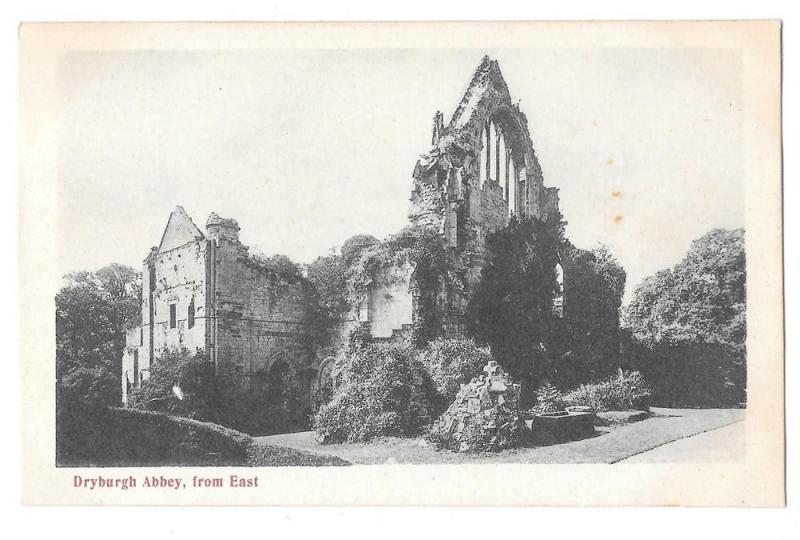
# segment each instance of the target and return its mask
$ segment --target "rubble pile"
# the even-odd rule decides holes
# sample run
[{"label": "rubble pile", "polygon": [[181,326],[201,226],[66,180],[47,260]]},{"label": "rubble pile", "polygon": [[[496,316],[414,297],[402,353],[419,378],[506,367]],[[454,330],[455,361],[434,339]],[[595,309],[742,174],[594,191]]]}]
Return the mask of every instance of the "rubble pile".
[{"label": "rubble pile", "polygon": [[464,452],[476,452],[497,451],[514,446],[520,441],[524,425],[519,416],[518,403],[520,392],[520,385],[512,382],[510,378],[495,361],[490,361],[484,369],[485,375],[473,378],[469,383],[462,386],[453,402],[432,426],[427,436],[428,440],[438,448]]}]

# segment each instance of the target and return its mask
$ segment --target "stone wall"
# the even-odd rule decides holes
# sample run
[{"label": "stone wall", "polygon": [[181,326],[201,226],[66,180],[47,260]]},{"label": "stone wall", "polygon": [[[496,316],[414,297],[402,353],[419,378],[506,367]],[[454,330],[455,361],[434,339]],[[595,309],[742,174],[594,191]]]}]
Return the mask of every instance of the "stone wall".
[{"label": "stone wall", "polygon": [[[491,233],[507,225],[510,218],[510,206],[519,217],[544,219],[558,211],[558,189],[544,186],[542,172],[535,153],[526,117],[512,98],[496,60],[485,57],[475,72],[468,88],[447,126],[443,124],[442,114],[437,111],[434,122],[433,147],[417,161],[413,174],[413,184],[409,217],[413,225],[431,228],[442,234],[450,253],[453,269],[465,276],[466,290],[457,294],[450,294],[445,309],[446,320],[459,320],[472,289],[479,281],[486,254],[486,240]],[[498,179],[482,173],[482,155],[498,155],[506,164],[513,163],[515,174],[508,173],[509,183],[514,182],[513,201],[507,201],[505,178]],[[501,133],[508,153],[500,156],[489,136],[490,152],[483,148],[490,124]],[[447,323],[454,328],[459,325]]]},{"label": "stone wall", "polygon": [[135,386],[148,377],[152,359],[158,357],[162,350],[185,348],[191,351],[207,348],[206,335],[209,318],[206,272],[208,243],[202,239],[161,252],[154,249],[145,261],[143,272],[142,325],[126,332],[126,348],[123,356],[122,371],[123,401],[127,400],[127,388],[129,384]]},{"label": "stone wall", "polygon": [[398,268],[390,268],[381,270],[376,277],[377,286],[371,288],[369,296],[370,307],[369,312],[370,330],[373,338],[388,338],[412,324],[413,296],[410,289],[412,268],[408,265]]},{"label": "stone wall", "polygon": [[143,276],[142,326],[130,330],[126,336],[122,379],[123,395],[126,400],[128,386],[136,386],[147,377],[150,364],[163,350],[185,348],[191,351],[205,349],[214,363],[220,389],[234,402],[245,397],[268,398],[265,393],[275,390],[268,385],[270,370],[278,363],[287,368],[288,375],[301,391],[301,402],[308,404],[315,381],[317,361],[309,338],[310,331],[306,326],[307,313],[306,290],[301,278],[289,280],[250,256],[248,248],[240,243],[238,236],[239,227],[235,221],[212,214],[207,223],[207,239],[179,206],[170,216],[160,247],[153,248],[144,263]]},{"label": "stone wall", "polygon": [[234,393],[267,391],[266,386],[253,379],[263,379],[276,362],[285,362],[292,370],[298,384],[310,390],[314,366],[314,357],[308,337],[306,325],[306,294],[301,282],[290,282],[252,259],[238,240],[220,238],[215,246],[215,276],[216,326],[213,333],[216,341],[214,359],[223,387]]},{"label": "stone wall", "polygon": [[206,265],[207,243],[201,240],[157,255],[151,261],[156,277],[154,290],[152,294],[153,310],[152,324],[153,328],[154,350],[157,356],[159,351],[166,349],[186,348],[192,351],[205,348],[206,310],[206,280],[205,271]]}]

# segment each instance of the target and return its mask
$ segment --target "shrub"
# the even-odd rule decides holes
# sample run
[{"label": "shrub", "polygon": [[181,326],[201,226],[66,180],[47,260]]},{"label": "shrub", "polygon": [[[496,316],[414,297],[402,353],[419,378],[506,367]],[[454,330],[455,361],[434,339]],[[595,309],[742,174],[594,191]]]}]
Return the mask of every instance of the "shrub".
[{"label": "shrub", "polygon": [[323,443],[366,441],[381,436],[406,436],[418,434],[429,421],[428,404],[433,388],[429,378],[413,349],[397,344],[373,344],[352,350],[337,358],[332,374],[335,388],[331,401],[322,406],[315,417],[314,426],[318,440]]},{"label": "shrub", "polygon": [[297,450],[260,444],[247,435],[216,424],[167,415],[159,412],[113,408],[95,408],[90,414],[69,417],[62,422],[63,442],[57,449],[56,466],[293,466],[348,465],[346,461],[330,456],[321,456]]},{"label": "shrub", "polygon": [[551,383],[546,383],[536,390],[536,404],[532,410],[535,412],[540,414],[556,412],[564,409],[565,405],[563,394],[555,387]]},{"label": "shrub", "polygon": [[625,352],[626,365],[641,372],[652,385],[653,391],[652,404],[667,407],[717,407],[721,408],[739,406],[746,401],[745,387],[746,383],[745,360],[738,352],[728,347],[700,344],[671,346],[663,345],[647,348],[637,343],[628,343]]},{"label": "shrub", "polygon": [[595,383],[585,384],[563,396],[563,406],[589,406],[599,411],[634,409],[647,408],[652,391],[642,375],[638,371],[626,372],[620,370],[617,375],[608,378]]},{"label": "shrub", "polygon": [[489,347],[479,347],[472,339],[454,338],[439,338],[429,343],[427,347],[420,352],[419,359],[429,374],[435,386],[440,404],[449,405],[455,398],[462,384],[466,384],[473,378],[481,374],[483,368],[492,358]]},{"label": "shrub", "polygon": [[150,377],[139,387],[131,391],[129,398],[129,405],[135,408],[165,411],[173,414],[190,418],[205,419],[213,418],[215,408],[214,368],[205,352],[201,351],[193,353],[184,348],[164,351],[151,366]]}]

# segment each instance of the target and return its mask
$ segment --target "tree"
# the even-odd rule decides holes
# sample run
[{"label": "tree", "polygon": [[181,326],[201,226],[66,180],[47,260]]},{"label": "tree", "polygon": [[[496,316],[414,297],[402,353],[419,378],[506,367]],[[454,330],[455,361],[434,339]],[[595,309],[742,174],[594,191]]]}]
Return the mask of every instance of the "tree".
[{"label": "tree", "polygon": [[302,273],[300,267],[287,256],[280,254],[269,256],[264,255],[260,250],[254,249],[249,257],[262,268],[282,279],[291,283],[295,283],[302,280]]},{"label": "tree", "polygon": [[307,278],[315,287],[321,307],[327,317],[332,320],[338,319],[348,313],[351,308],[347,298],[347,268],[342,257],[335,254],[319,257],[307,266]]},{"label": "tree", "polygon": [[59,399],[87,405],[119,404],[121,397],[121,359],[125,344],[125,328],[140,321],[141,281],[139,274],[131,268],[115,263],[94,272],[79,272],[66,275],[67,284],[56,294],[56,361],[57,395]]},{"label": "tree", "polygon": [[558,353],[553,359],[551,377],[559,386],[570,387],[606,376],[616,370],[618,366],[620,339],[619,332],[620,308],[626,280],[626,273],[609,249],[603,245],[598,245],[590,251],[577,248],[566,240],[561,250],[561,259],[564,272],[564,320],[555,337],[553,347]]},{"label": "tree", "polygon": [[642,369],[655,386],[660,397],[673,403],[708,405],[729,405],[744,400],[746,377],[746,273],[743,229],[729,230],[715,229],[693,242],[685,258],[673,268],[661,271],[643,281],[636,289],[633,299],[623,313],[624,323],[634,343],[632,349],[644,357]]},{"label": "tree", "polygon": [[563,231],[560,216],[555,216],[545,222],[534,218],[519,220],[513,217],[508,226],[493,233],[486,240],[488,260],[483,269],[481,280],[468,304],[466,315],[467,330],[478,342],[489,344],[495,357],[513,377],[521,381],[528,390],[532,390],[536,376],[543,367],[542,363],[556,323],[552,310],[554,298],[559,289],[556,277],[556,270]]},{"label": "tree", "polygon": [[348,266],[359,257],[362,252],[367,248],[371,246],[379,243],[379,240],[372,235],[358,234],[347,239],[343,244],[341,248],[341,257],[347,267]]}]

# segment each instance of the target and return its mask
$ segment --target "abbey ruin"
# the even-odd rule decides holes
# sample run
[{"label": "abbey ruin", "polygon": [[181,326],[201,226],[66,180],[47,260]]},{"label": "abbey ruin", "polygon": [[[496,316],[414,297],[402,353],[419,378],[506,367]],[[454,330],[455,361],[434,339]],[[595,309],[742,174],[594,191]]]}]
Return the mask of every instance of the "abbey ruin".
[{"label": "abbey ruin", "polygon": [[[237,221],[210,214],[202,232],[180,206],[170,216],[159,245],[151,250],[143,264],[142,325],[128,332],[122,370],[123,397],[146,378],[160,351],[171,348],[207,351],[222,393],[233,402],[243,396],[260,394],[279,403],[287,377],[303,390],[302,407],[312,407],[313,396],[330,375],[331,361],[355,327],[365,328],[374,339],[390,340],[405,336],[414,323],[416,297],[415,268],[410,263],[379,270],[394,275],[394,279],[375,279],[364,297],[341,322],[323,344],[308,338],[313,333],[305,300],[308,291],[301,280],[292,280],[266,267],[239,240]],[[558,213],[558,189],[545,186],[525,116],[513,101],[496,60],[484,57],[448,124],[440,111],[434,115],[431,149],[414,165],[409,219],[413,226],[436,231],[447,250],[452,280],[437,293],[443,335],[462,335],[464,309],[484,266],[486,235],[506,225],[512,215],[545,219]]]}]

